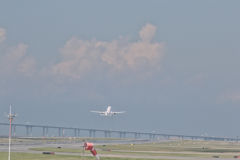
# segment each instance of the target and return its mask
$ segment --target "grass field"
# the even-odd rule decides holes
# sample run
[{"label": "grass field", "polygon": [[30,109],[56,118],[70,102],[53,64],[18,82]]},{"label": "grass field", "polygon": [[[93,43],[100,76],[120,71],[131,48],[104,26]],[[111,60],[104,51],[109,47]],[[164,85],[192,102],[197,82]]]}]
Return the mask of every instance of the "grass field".
[{"label": "grass field", "polygon": [[[212,158],[232,158],[240,155],[240,143],[236,142],[210,141],[207,141],[175,140],[177,141],[172,141],[153,143],[131,144],[123,144],[113,145],[109,144],[105,145],[95,145],[96,150],[101,156],[101,160],[134,160],[134,157],[140,158],[141,157],[153,158],[159,157],[163,157],[166,159],[158,159],[161,160],[168,160],[164,157],[172,157],[168,159],[174,159],[174,157],[190,157],[194,159],[194,157],[209,159]],[[30,150],[39,151],[39,154],[19,153],[12,153],[12,160],[59,160],[94,160],[94,157],[83,157],[83,151],[81,147],[82,143],[79,143],[79,148],[70,148],[69,145],[66,148],[64,145],[60,147],[51,147],[37,148],[39,147],[30,148]],[[7,153],[0,152],[0,160],[7,159]],[[57,153],[54,155],[48,155],[40,154],[45,151]],[[133,157],[131,158],[115,158],[120,156],[120,155],[126,157]],[[89,151],[85,151],[85,155],[89,154]],[[113,158],[108,158],[110,154]],[[56,140],[54,139],[47,142],[54,141]]]},{"label": "grass field", "polygon": [[186,151],[191,152],[198,152],[217,153],[237,152],[240,152],[240,143],[227,142],[213,141],[191,141],[186,140],[184,141],[175,141],[156,143],[134,144],[130,145],[113,145],[105,146],[107,145],[101,146],[97,146],[98,148],[108,150],[122,150],[141,151],[159,151],[182,152]]},{"label": "grass field", "polygon": [[[95,157],[84,157],[78,156],[60,155],[48,155],[38,154],[20,153],[12,153],[11,156],[11,160],[95,160]],[[101,158],[101,160],[138,160],[140,159],[130,158],[113,158],[103,157],[105,158]],[[7,160],[8,156],[8,153],[4,152],[0,152],[0,160]],[[169,160],[167,159],[160,159],[163,160]],[[151,160],[149,159],[144,159],[147,160]]]},{"label": "grass field", "polygon": [[[132,155],[153,156],[163,156],[186,157],[192,157],[211,158],[217,156],[223,158],[232,158],[240,153],[240,144],[238,143],[229,142],[207,141],[172,141],[168,142],[156,143],[132,144],[110,145],[99,145],[95,147],[99,154],[106,155],[110,154],[113,155]],[[40,151],[62,152],[67,153],[81,153],[82,151],[81,149],[65,148],[33,148],[31,150]]]}]

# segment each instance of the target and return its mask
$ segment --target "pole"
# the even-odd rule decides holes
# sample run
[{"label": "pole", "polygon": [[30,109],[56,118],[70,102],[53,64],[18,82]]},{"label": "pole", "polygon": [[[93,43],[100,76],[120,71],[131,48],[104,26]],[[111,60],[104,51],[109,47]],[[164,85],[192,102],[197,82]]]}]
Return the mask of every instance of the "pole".
[{"label": "pole", "polygon": [[[9,149],[8,160],[10,160],[11,144],[11,123],[12,119],[10,117],[9,119],[10,123],[9,130]],[[10,115],[11,113],[11,106],[10,108]]]},{"label": "pole", "polygon": [[10,104],[9,115],[8,114],[9,122],[9,149],[8,160],[12,159],[11,158],[11,137],[12,131],[11,133],[12,129],[11,126],[13,118],[17,115],[13,114],[12,114],[11,110],[11,106]]}]

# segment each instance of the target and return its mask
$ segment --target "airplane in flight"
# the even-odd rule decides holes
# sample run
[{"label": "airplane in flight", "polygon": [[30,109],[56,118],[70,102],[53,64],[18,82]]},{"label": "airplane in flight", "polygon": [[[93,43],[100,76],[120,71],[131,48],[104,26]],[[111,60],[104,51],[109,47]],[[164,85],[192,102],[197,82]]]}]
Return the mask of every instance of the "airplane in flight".
[{"label": "airplane in flight", "polygon": [[111,111],[111,106],[108,105],[107,109],[105,110],[107,111],[90,111],[96,113],[97,113],[102,116],[111,116],[119,114],[125,113],[125,111],[117,112],[115,112]]}]

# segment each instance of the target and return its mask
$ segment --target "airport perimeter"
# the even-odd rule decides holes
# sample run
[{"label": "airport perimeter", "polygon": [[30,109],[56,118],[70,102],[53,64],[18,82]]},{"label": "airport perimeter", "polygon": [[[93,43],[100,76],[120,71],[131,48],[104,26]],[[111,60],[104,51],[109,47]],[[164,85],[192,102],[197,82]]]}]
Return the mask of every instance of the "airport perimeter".
[{"label": "airport perimeter", "polygon": [[[169,140],[142,141],[130,139],[95,138],[84,138],[17,138],[13,139],[12,146],[12,160],[62,160],[87,160],[96,159],[88,151],[84,151],[82,147],[84,141],[89,141],[94,142],[95,147],[102,160],[112,160],[147,159],[172,160],[207,160],[211,159],[232,160],[240,157],[240,143],[236,142],[222,141],[189,140]],[[0,159],[2,160],[7,159],[7,138],[0,138]],[[50,153],[48,154],[42,154],[44,153]]]},{"label": "airport perimeter", "polygon": [[[230,160],[240,158],[240,144],[238,138],[218,137],[197,136],[166,134],[145,132],[125,131],[104,130],[80,128],[38,125],[20,124],[12,124],[12,148],[11,159],[14,160],[67,160],[85,160],[96,159],[89,152],[83,150],[83,146],[84,142],[92,142],[101,158],[102,159],[110,160],[147,159],[172,160],[206,160],[213,159]],[[0,160],[7,159],[8,153],[8,137],[2,133],[0,140]],[[4,126],[7,130],[9,123],[0,123],[1,131]],[[57,136],[52,136],[54,132]],[[41,134],[34,134],[37,132]]]}]

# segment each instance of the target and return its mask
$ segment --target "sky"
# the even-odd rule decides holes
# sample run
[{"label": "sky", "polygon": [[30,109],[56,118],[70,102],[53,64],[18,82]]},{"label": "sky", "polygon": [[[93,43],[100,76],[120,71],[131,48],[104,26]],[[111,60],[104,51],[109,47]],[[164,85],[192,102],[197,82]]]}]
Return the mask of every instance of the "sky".
[{"label": "sky", "polygon": [[[240,1],[234,0],[204,0],[200,1],[184,0],[180,1],[176,0],[146,1],[140,0],[124,1],[112,1],[108,0],[98,1],[80,1],[76,0],[66,1],[62,0],[40,1],[23,0],[7,1],[1,0],[0,13],[0,122],[8,122],[6,115],[10,104],[18,115],[14,123],[53,125],[86,128],[157,132],[161,133],[195,135],[221,136],[236,137],[240,135],[240,130],[238,126],[240,109],[240,76],[239,72],[240,64],[240,23],[239,19],[240,11]],[[125,114],[110,118],[102,117],[90,112],[90,110],[105,110],[107,105],[111,105],[113,111],[126,111]]]}]

